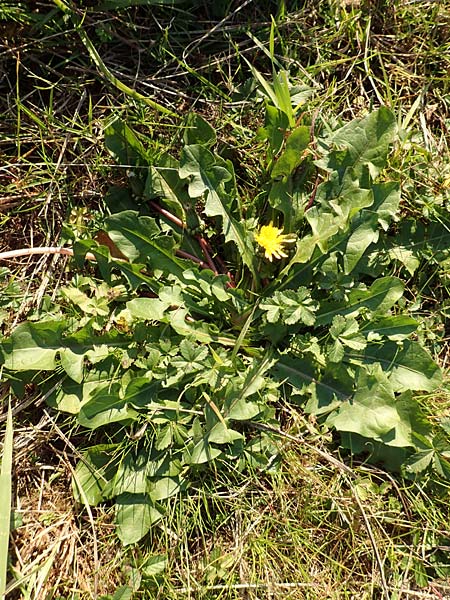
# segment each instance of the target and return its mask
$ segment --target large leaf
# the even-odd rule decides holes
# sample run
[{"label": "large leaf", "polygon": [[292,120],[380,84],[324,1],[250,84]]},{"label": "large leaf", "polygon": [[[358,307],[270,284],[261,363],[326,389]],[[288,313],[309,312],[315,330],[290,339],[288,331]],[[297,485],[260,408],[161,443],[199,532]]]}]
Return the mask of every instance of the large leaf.
[{"label": "large leaf", "polygon": [[339,431],[344,431],[356,433],[364,437],[393,446],[403,447],[414,446],[412,433],[423,420],[417,402],[413,400],[409,391],[400,398],[396,398],[391,382],[379,365],[375,365],[367,371],[361,371],[357,383],[357,389],[354,397],[342,404],[337,412],[328,417],[327,424],[333,426]]},{"label": "large leaf", "polygon": [[383,277],[375,281],[368,290],[352,290],[348,295],[348,301],[339,303],[323,303],[317,314],[316,325],[325,325],[331,323],[335,315],[357,315],[362,308],[370,310],[373,315],[384,315],[403,295],[404,286],[400,279],[393,277]]},{"label": "large leaf", "polygon": [[331,147],[337,149],[331,152],[317,163],[320,167],[341,172],[350,167],[354,168],[356,172],[361,172],[364,165],[368,165],[372,177],[375,178],[385,166],[390,145],[393,141],[396,128],[396,122],[394,114],[387,107],[382,107],[372,112],[362,119],[353,121],[334,132],[330,137]]},{"label": "large leaf", "polygon": [[119,495],[116,499],[116,516],[117,534],[124,545],[136,543],[148,533],[153,524],[157,523],[162,517],[162,513],[154,504],[146,494],[132,494],[126,493]]},{"label": "large leaf", "polygon": [[2,341],[1,350],[3,357],[3,363],[6,368],[16,371],[41,370],[54,370],[56,366],[56,356],[59,350],[62,346],[62,333],[67,328],[67,323],[63,321],[44,321],[35,323],[29,322],[22,323],[14,329],[10,337]]},{"label": "large leaf", "polygon": [[104,492],[105,488],[115,475],[118,465],[118,459],[114,457],[113,453],[117,445],[107,444],[92,447],[85,452],[82,459],[77,464],[72,481],[73,492],[76,500],[81,503],[87,503],[94,506],[106,499]]},{"label": "large leaf", "polygon": [[441,370],[428,353],[418,342],[407,340],[401,346],[391,341],[381,345],[369,345],[364,354],[364,361],[368,363],[378,362],[390,376],[390,381],[395,391],[414,390],[433,392],[442,382],[442,374]]},{"label": "large leaf", "polygon": [[184,268],[184,261],[175,257],[174,241],[169,237],[163,236],[154,219],[146,216],[140,216],[134,211],[125,211],[115,214],[104,221],[110,237],[124,255],[132,262],[141,262],[145,264],[149,264],[152,269],[163,271],[165,275],[172,274],[181,279]]},{"label": "large leaf", "polygon": [[204,210],[206,215],[220,217],[222,221],[222,230],[226,242],[231,241],[235,243],[244,262],[254,272],[254,253],[249,234],[245,229],[244,225],[240,222],[241,216],[236,219],[233,215],[233,203],[235,199],[225,192],[223,184],[233,178],[232,173],[223,166],[224,161],[218,161],[206,147],[199,145],[193,145],[184,147],[181,157],[179,174],[181,178],[189,178],[189,192],[192,198],[197,198],[205,195],[206,201]]},{"label": "large leaf", "polygon": [[118,383],[97,388],[92,395],[90,400],[82,406],[78,415],[78,420],[81,425],[93,429],[115,422],[125,421],[137,418],[137,412],[127,404],[127,400],[120,397],[119,392],[120,387]]}]

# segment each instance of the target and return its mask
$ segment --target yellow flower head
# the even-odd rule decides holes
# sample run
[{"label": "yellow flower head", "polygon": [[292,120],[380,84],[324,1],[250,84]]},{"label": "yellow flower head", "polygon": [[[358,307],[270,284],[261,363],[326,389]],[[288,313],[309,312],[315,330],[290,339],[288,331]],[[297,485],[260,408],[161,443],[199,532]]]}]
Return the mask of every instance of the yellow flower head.
[{"label": "yellow flower head", "polygon": [[273,258],[281,259],[282,257],[286,258],[288,255],[284,252],[283,245],[284,244],[292,242],[292,236],[281,233],[284,230],[275,227],[271,221],[268,225],[262,226],[259,232],[255,236],[256,241],[265,251],[265,257],[272,262]]}]

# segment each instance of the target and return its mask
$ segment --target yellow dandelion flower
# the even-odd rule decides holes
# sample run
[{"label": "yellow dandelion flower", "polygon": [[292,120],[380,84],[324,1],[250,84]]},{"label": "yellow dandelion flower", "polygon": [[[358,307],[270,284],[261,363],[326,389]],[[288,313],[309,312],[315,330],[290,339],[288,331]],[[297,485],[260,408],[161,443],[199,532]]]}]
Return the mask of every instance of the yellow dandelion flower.
[{"label": "yellow dandelion flower", "polygon": [[286,258],[288,255],[284,252],[283,245],[292,242],[292,236],[281,233],[284,230],[275,227],[271,221],[268,225],[262,226],[259,232],[255,236],[256,241],[265,251],[265,257],[272,262],[273,258],[281,259],[282,257]]}]

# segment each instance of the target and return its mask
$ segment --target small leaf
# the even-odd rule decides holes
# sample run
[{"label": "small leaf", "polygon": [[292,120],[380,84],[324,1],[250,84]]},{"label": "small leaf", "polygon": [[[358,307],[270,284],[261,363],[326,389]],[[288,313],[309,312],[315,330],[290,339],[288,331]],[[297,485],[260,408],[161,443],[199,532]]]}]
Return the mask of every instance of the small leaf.
[{"label": "small leaf", "polygon": [[202,144],[205,145],[213,145],[216,141],[216,133],[213,127],[199,114],[191,112],[187,117],[183,138],[186,145]]},{"label": "small leaf", "polygon": [[143,578],[149,578],[154,577],[163,573],[166,568],[168,563],[168,559],[167,554],[159,554],[157,555],[151,555],[140,565],[139,569],[142,574]]},{"label": "small leaf", "polygon": [[434,449],[428,449],[426,450],[420,450],[411,456],[403,463],[403,467],[407,473],[411,473],[416,474],[423,472],[431,463],[433,459],[434,453]]}]

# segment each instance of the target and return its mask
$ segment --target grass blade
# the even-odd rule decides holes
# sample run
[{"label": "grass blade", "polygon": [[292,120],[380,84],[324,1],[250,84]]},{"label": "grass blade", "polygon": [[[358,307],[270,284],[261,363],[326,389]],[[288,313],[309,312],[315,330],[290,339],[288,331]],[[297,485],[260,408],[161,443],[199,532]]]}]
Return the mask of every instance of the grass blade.
[{"label": "grass blade", "polygon": [[9,403],[3,448],[0,475],[0,506],[2,509],[0,512],[0,598],[4,597],[6,585],[8,554],[8,546],[10,527],[11,504],[12,488],[12,464],[13,442],[13,431],[11,407]]}]

